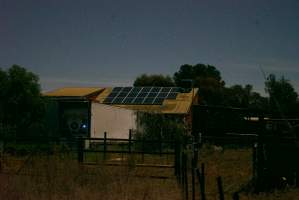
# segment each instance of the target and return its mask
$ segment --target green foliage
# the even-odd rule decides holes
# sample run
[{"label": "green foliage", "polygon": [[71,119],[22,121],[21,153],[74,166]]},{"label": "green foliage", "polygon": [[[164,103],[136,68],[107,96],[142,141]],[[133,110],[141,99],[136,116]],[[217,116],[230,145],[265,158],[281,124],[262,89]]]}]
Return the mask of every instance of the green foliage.
[{"label": "green foliage", "polygon": [[137,133],[136,137],[137,139],[158,140],[181,140],[184,134],[185,129],[184,125],[183,120],[181,117],[177,116],[167,116],[159,114],[153,113],[138,113],[138,122],[137,122],[141,127],[142,132]]},{"label": "green foliage", "polygon": [[142,74],[141,76],[137,77],[135,81],[134,82],[134,86],[150,86],[167,87],[171,87],[175,85],[173,81],[170,76],[156,75],[155,74],[153,75]]},{"label": "green foliage", "polygon": [[222,104],[223,96],[223,91],[225,84],[225,83],[222,79],[221,74],[215,67],[210,65],[200,64],[193,65],[185,64],[180,67],[179,71],[174,74],[174,78],[176,85],[180,87],[184,87],[184,80],[188,79],[192,79],[193,81],[193,87],[195,87],[199,88],[200,98],[201,102],[199,103],[210,105],[220,105]]},{"label": "green foliage", "polygon": [[228,106],[235,107],[245,108],[258,109],[263,109],[267,107],[267,99],[263,97],[259,94],[259,93],[251,91],[253,90],[253,86],[248,84],[243,87],[242,85],[234,85],[225,89],[224,96],[224,104]]},{"label": "green foliage", "polygon": [[[220,84],[220,85],[224,85],[225,84],[221,77],[221,73],[213,66],[211,65],[199,64],[193,65],[185,64],[180,67],[179,71],[174,74],[174,79],[176,84],[179,86],[182,84],[182,80],[185,79],[191,79],[199,81],[200,79],[211,78],[216,79],[214,80]],[[199,84],[197,83],[199,82],[195,82],[195,85]]]},{"label": "green foliage", "polygon": [[41,124],[41,120],[44,112],[44,101],[41,95],[40,90],[40,86],[38,82],[38,78],[36,75],[17,65],[14,65],[6,71],[0,70],[0,109],[1,107],[0,124],[3,126],[16,128],[17,133],[21,136],[28,134],[34,129],[40,128]]},{"label": "green foliage", "polygon": [[265,83],[266,89],[266,91],[269,95],[269,99],[270,109],[272,113],[275,117],[282,117],[286,116],[291,117],[299,117],[298,112],[299,104],[298,99],[298,95],[290,82],[282,76],[279,80],[277,80],[275,75],[271,74],[270,74],[267,79]]}]

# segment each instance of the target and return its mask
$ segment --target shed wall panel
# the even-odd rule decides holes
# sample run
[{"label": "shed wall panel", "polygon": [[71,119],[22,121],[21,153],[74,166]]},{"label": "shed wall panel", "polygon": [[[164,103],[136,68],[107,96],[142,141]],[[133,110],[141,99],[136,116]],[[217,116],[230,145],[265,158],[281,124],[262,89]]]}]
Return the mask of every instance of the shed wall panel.
[{"label": "shed wall panel", "polygon": [[96,138],[104,138],[104,132],[107,132],[107,138],[122,138],[127,139],[129,136],[129,130],[131,129],[136,130],[136,116],[134,111],[132,110],[125,109],[107,105],[96,103],[92,103],[91,108],[91,127],[90,132],[91,130],[90,136]]}]

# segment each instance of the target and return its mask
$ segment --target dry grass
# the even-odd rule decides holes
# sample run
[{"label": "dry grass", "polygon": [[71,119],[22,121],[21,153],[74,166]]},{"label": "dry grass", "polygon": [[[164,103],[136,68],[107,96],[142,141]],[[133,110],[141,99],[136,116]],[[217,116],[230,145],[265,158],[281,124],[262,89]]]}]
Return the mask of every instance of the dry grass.
[{"label": "dry grass", "polygon": [[218,199],[218,194],[216,178],[220,175],[222,177],[223,187],[225,194],[226,199],[231,199],[232,193],[238,191],[247,184],[248,184],[251,178],[252,172],[251,155],[252,157],[251,150],[248,148],[241,149],[223,148],[210,145],[204,145],[200,151],[199,158],[199,166],[202,162],[205,164],[206,186],[207,199]]},{"label": "dry grass", "polygon": [[[101,165],[93,166],[81,166],[75,161],[66,157],[63,158],[55,156],[49,157],[45,156],[31,158],[19,175],[0,174],[0,199],[14,200],[17,199],[34,199],[49,199],[53,200],[60,199],[95,199],[120,200],[118,199],[131,200],[140,199],[151,200],[180,199],[180,192],[175,179],[160,179],[146,178],[146,174],[150,169],[137,169],[125,167],[110,167]],[[158,172],[151,168],[151,174],[157,173],[161,173],[165,174],[165,172]]]},{"label": "dry grass", "polygon": [[299,189],[295,188],[288,188],[283,191],[275,191],[271,193],[267,193],[253,194],[250,190],[250,184],[252,176],[253,169],[252,168],[252,149],[248,147],[249,148],[234,149],[236,148],[220,148],[210,145],[204,145],[200,152],[199,163],[205,163],[206,177],[206,184],[207,200],[217,200],[220,198],[218,196],[216,178],[221,175],[223,182],[223,186],[225,194],[225,199],[232,199],[232,194],[237,191],[241,190],[240,197],[241,200],[286,200],[299,199]]},{"label": "dry grass", "polygon": [[[44,199],[59,200],[70,199],[74,200],[81,199],[134,200],[152,200],[181,199],[182,195],[174,177],[170,179],[158,179],[148,178],[151,176],[172,176],[174,171],[170,169],[136,168],[130,163],[125,167],[114,167],[101,165],[85,166],[79,165],[72,155],[56,155],[48,156],[36,155],[27,162],[17,176],[16,171],[26,159],[22,158],[17,162],[10,158],[7,159],[3,166],[5,171],[11,170],[9,174],[0,174],[0,199],[14,200],[21,199]],[[216,181],[217,176],[222,176],[226,200],[231,198],[232,193],[244,189],[250,182],[252,174],[252,155],[251,148],[233,149],[235,148],[216,148],[210,145],[206,145],[200,150],[199,159],[199,165],[205,162],[207,200],[218,200],[218,195]],[[299,189],[288,188],[283,191],[275,191],[272,193],[253,194],[249,192],[242,191],[240,194],[240,200],[274,200],[299,199]],[[147,158],[144,160],[159,162],[161,158]],[[133,157],[134,163],[138,163],[139,158]],[[198,184],[196,190],[197,200],[199,196]],[[126,162],[133,162],[129,158]]]}]

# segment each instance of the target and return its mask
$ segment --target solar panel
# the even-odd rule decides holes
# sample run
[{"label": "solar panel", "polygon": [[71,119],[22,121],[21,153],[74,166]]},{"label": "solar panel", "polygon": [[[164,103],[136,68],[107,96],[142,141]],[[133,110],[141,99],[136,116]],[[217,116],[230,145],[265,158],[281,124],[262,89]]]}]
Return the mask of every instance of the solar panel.
[{"label": "solar panel", "polygon": [[135,98],[135,100],[131,103],[136,104],[142,104],[142,103],[144,99],[145,98]]},{"label": "solar panel", "polygon": [[155,97],[159,94],[157,93],[155,93],[151,92],[152,93],[148,93],[147,97]]},{"label": "solar panel", "polygon": [[114,99],[112,103],[115,104],[121,104],[124,99],[123,97],[118,97],[114,98]]},{"label": "solar panel", "polygon": [[172,87],[164,87],[166,88],[162,88],[161,92],[166,93],[170,92],[171,88]]},{"label": "solar panel", "polygon": [[151,87],[143,87],[141,91],[142,92],[149,92],[151,89]]},{"label": "solar panel", "polygon": [[128,97],[136,97],[138,94],[138,92],[131,91],[128,95]]},{"label": "solar panel", "polygon": [[162,92],[158,94],[158,98],[166,98],[168,94],[169,93],[163,92],[162,94]]},{"label": "solar panel", "polygon": [[129,92],[123,92],[123,91],[119,93],[117,97],[126,97],[128,93]]},{"label": "solar panel", "polygon": [[103,103],[108,104],[116,104],[149,105],[161,105],[165,99],[176,99],[177,95],[180,91],[180,89],[176,87],[115,87],[105,100],[104,99]]},{"label": "solar panel", "polygon": [[161,88],[159,87],[153,87],[150,92],[159,92]]},{"label": "solar panel", "polygon": [[153,104],[153,102],[155,99],[156,98],[148,97],[144,99],[143,104]]},{"label": "solar panel", "polygon": [[141,87],[134,87],[131,92],[138,92],[136,93],[141,92],[139,91],[143,88]]},{"label": "solar panel", "polygon": [[134,98],[128,97],[124,99],[123,104],[131,104],[133,102]]},{"label": "solar panel", "polygon": [[144,92],[140,92],[137,97],[146,97],[148,93]]}]

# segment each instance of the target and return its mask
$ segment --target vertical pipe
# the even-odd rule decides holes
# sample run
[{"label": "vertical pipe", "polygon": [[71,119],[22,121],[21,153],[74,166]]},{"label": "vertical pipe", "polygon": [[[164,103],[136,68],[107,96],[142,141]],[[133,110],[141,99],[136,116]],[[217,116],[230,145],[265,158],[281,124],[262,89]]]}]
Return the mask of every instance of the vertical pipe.
[{"label": "vertical pipe", "polygon": [[131,154],[131,147],[132,133],[132,129],[130,129],[129,132],[129,154]]},{"label": "vertical pipe", "polygon": [[217,183],[219,195],[219,200],[224,200],[224,195],[223,190],[222,179],[220,175],[218,178],[217,176]]},{"label": "vertical pipe", "polygon": [[238,192],[235,192],[232,197],[233,199],[234,200],[239,200],[239,196]]},{"label": "vertical pipe", "polygon": [[185,175],[184,179],[185,183],[184,182],[185,188],[185,196],[186,200],[190,199],[187,197],[189,197],[189,193],[188,178],[188,173],[187,162],[188,158],[186,153],[184,153],[184,158],[185,156],[184,161],[184,177]]},{"label": "vertical pipe", "polygon": [[205,166],[203,162],[201,165],[201,175],[202,185],[202,189],[204,197],[204,199],[202,200],[205,200]]},{"label": "vertical pipe", "polygon": [[107,146],[107,132],[104,132],[104,142],[103,146],[104,145],[103,149],[104,151],[103,156],[104,162],[106,160],[106,156]]},{"label": "vertical pipe", "polygon": [[206,200],[205,191],[205,183],[204,178],[205,174],[204,176],[203,172],[200,172],[200,169],[196,169],[197,175],[199,181],[200,191],[201,200]]},{"label": "vertical pipe", "polygon": [[196,168],[192,167],[192,173],[191,171],[192,175],[192,200],[195,200],[195,169]]},{"label": "vertical pipe", "polygon": [[79,137],[77,142],[78,146],[78,161],[79,163],[83,163],[84,155],[84,139],[81,137]]}]

